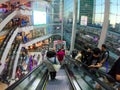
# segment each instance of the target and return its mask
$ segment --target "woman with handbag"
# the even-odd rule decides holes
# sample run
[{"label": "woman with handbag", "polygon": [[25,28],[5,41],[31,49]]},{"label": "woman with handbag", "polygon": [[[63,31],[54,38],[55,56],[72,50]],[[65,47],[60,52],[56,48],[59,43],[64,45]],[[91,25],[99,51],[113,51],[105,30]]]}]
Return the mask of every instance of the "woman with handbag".
[{"label": "woman with handbag", "polygon": [[59,68],[57,66],[61,65],[60,64],[57,58],[56,57],[56,53],[53,51],[48,51],[46,55],[46,60],[42,61],[47,65],[50,76],[52,80],[55,79],[56,75],[56,71],[57,73],[56,68]]}]

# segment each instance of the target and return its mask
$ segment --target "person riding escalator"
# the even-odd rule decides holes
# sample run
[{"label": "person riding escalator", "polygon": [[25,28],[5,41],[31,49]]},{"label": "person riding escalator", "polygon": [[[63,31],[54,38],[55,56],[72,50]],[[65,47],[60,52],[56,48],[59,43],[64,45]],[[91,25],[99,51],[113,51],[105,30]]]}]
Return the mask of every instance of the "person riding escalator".
[{"label": "person riding escalator", "polygon": [[53,51],[48,51],[46,55],[47,58],[45,58],[47,59],[42,61],[47,65],[48,69],[51,79],[51,80],[55,79],[57,71],[55,69],[53,65],[53,64],[57,63],[55,64],[60,64],[56,56],[56,53]]}]

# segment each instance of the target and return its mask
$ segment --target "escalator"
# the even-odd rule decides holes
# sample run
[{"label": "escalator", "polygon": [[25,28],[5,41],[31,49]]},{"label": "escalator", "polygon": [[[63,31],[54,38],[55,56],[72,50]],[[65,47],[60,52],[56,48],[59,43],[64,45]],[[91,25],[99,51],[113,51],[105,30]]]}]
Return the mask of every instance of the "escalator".
[{"label": "escalator", "polygon": [[[1,73],[1,81],[5,83],[9,84],[9,80],[11,79],[13,70],[13,66],[14,64],[17,51],[20,44],[21,43],[16,41],[14,42],[13,43],[10,50],[6,59],[5,64]],[[3,77],[4,77],[4,78],[3,79]]]},{"label": "escalator", "polygon": [[97,78],[86,70],[86,69],[81,66],[78,65],[76,68],[76,64],[70,57],[66,57],[65,59],[65,63],[64,68],[62,67],[57,74],[56,79],[54,80],[49,80],[49,76],[47,68],[45,64],[43,63],[41,64],[31,72],[29,73],[24,77],[20,80],[19,80],[12,85],[5,90],[97,90],[96,87],[97,83],[98,84],[100,85],[102,89],[100,90],[115,90],[114,88],[108,85],[102,81]]},{"label": "escalator", "polygon": [[0,47],[0,60],[2,64],[0,67],[1,68],[0,71],[0,75],[2,71],[3,71],[6,59],[9,51],[11,47],[11,45],[15,37],[17,32],[15,32],[17,27],[16,26],[14,27],[13,28],[8,34],[7,36],[6,34],[6,36],[2,43]]},{"label": "escalator", "polygon": [[[80,87],[76,87],[77,81],[70,77],[72,76],[68,75],[70,74],[66,72],[67,68],[66,70],[62,69],[58,70],[60,71],[58,72],[55,80],[49,80],[49,76],[47,68],[45,64],[43,62],[42,64],[38,66],[38,67],[28,74],[23,78],[20,80],[16,82],[5,90],[81,90]],[[76,89],[77,88],[79,89]]]},{"label": "escalator", "polygon": [[1,21],[0,19],[0,24],[1,28],[0,26],[0,31],[3,30],[3,29],[8,22],[17,14],[16,10],[14,11],[10,11],[5,13],[0,16]]},{"label": "escalator", "polygon": [[65,70],[64,69],[60,69],[59,72],[58,72],[55,80],[49,80],[47,85],[46,86],[46,90],[74,90],[73,87],[72,87],[68,77]]},{"label": "escalator", "polygon": [[19,49],[20,42],[16,42],[18,41],[14,42],[13,43],[13,48],[12,46],[9,54],[8,53],[8,57],[9,61],[8,59],[8,65],[7,67],[8,71],[8,75],[10,79],[12,77],[13,67],[15,60],[15,58],[17,53],[18,47]]},{"label": "escalator", "polygon": [[35,69],[34,68],[32,72],[28,73],[25,77],[20,80],[19,80],[5,90],[39,90],[40,87],[41,89],[42,90],[43,90],[42,87],[43,89],[46,83],[46,80],[48,80],[48,72],[47,68],[43,62],[42,64],[41,64],[37,67]]},{"label": "escalator", "polygon": [[4,50],[12,35],[16,29],[16,27],[13,27],[11,31],[10,29],[10,31],[6,36],[2,42],[1,46],[0,47],[0,60],[1,60]]},{"label": "escalator", "polygon": [[65,59],[65,63],[62,68],[61,68],[57,74],[57,75],[55,80],[49,80],[49,76],[47,68],[45,64],[43,63],[33,70],[20,80],[19,80],[5,90],[97,90],[99,89],[96,89],[96,85],[100,85],[101,89],[100,90],[116,90],[113,87],[107,84],[101,80],[96,77],[96,76],[92,74],[82,66],[82,64],[77,62],[76,64],[75,60],[68,56],[66,56]]},{"label": "escalator", "polygon": [[116,90],[114,88],[103,81],[102,78],[95,77],[97,76],[97,75],[90,73],[89,70],[86,69],[83,65],[83,64],[78,61],[76,62],[75,60],[68,56],[67,55],[65,59],[66,65],[68,69],[76,79],[82,89],[83,90],[98,90],[97,87],[97,85],[100,85],[100,90]]}]

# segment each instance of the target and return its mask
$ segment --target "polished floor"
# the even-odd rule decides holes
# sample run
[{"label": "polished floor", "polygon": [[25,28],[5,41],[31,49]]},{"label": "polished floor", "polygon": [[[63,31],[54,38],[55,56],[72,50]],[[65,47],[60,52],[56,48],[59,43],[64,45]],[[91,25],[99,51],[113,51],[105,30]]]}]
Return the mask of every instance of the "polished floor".
[{"label": "polished floor", "polygon": [[0,83],[0,90],[5,90],[8,86],[8,85],[1,82]]}]

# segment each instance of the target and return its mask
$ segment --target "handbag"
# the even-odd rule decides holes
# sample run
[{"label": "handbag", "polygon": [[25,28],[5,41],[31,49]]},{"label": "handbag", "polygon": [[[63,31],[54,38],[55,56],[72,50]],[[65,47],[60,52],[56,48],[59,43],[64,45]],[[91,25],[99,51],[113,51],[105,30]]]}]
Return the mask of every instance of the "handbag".
[{"label": "handbag", "polygon": [[61,67],[61,65],[59,64],[57,64],[56,57],[54,58],[54,62],[52,62],[48,59],[53,65],[54,68],[57,73]]},{"label": "handbag", "polygon": [[56,72],[58,72],[61,67],[61,65],[59,64],[53,64],[53,66]]}]

